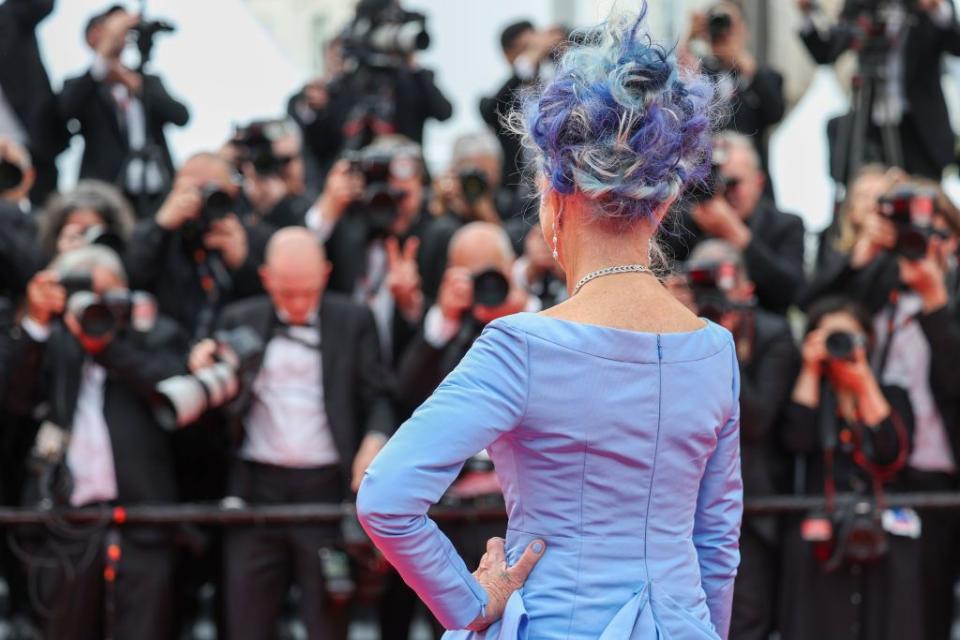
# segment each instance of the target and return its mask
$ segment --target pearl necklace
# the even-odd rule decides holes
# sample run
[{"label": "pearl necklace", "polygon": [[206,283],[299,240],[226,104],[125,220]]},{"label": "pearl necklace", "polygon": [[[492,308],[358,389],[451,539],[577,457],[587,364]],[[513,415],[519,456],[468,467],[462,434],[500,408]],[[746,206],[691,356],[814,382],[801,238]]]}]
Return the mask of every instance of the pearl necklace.
[{"label": "pearl necklace", "polygon": [[646,265],[640,264],[630,264],[628,265],[621,265],[603,268],[589,273],[579,280],[574,287],[571,297],[577,294],[582,287],[589,282],[597,278],[609,275],[625,273],[650,273],[650,269]]}]

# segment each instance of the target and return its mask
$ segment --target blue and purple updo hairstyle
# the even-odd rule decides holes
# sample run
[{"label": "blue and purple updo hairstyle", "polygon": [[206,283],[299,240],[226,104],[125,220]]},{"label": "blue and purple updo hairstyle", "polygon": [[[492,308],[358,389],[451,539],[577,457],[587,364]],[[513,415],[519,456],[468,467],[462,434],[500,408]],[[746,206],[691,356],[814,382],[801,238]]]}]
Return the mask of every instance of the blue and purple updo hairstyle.
[{"label": "blue and purple updo hairstyle", "polygon": [[645,3],[639,14],[610,19],[606,24],[580,35],[581,44],[572,43],[561,58],[556,75],[550,82],[525,96],[521,108],[511,119],[514,128],[523,134],[526,144],[538,152],[538,167],[549,188],[566,195],[578,193],[596,203],[596,216],[629,224],[651,218],[656,210],[691,184],[705,179],[710,169],[711,139],[716,112],[713,84],[706,77],[680,69],[667,50],[653,42],[644,29]]}]

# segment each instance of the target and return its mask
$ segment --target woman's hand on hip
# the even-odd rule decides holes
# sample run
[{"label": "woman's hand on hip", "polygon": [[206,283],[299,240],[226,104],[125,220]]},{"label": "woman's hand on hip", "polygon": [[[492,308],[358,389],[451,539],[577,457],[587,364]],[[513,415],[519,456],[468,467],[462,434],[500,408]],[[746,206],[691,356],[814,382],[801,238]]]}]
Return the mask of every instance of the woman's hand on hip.
[{"label": "woman's hand on hip", "polygon": [[484,614],[475,619],[466,629],[480,631],[502,617],[506,604],[513,592],[522,587],[530,573],[545,551],[545,543],[541,540],[534,540],[527,547],[517,563],[510,567],[506,564],[505,541],[501,538],[492,538],[488,541],[486,553],[481,559],[479,567],[473,574],[488,595],[488,600]]}]

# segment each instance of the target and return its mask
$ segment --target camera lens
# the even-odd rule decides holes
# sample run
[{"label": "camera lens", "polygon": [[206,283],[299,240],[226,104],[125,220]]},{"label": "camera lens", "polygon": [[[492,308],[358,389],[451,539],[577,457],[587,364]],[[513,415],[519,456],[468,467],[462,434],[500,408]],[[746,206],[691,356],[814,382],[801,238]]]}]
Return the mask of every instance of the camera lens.
[{"label": "camera lens", "polygon": [[488,190],[488,183],[486,177],[482,171],[474,169],[461,172],[458,177],[460,182],[461,191],[467,203],[472,204],[476,202],[486,194]]},{"label": "camera lens", "polygon": [[852,360],[854,350],[857,345],[857,340],[853,334],[846,332],[835,332],[828,335],[826,339],[826,348],[830,357],[840,360]]},{"label": "camera lens", "polygon": [[711,13],[708,19],[708,30],[711,41],[718,41],[725,37],[732,27],[732,19],[729,13],[721,11],[716,11]]},{"label": "camera lens", "polygon": [[489,269],[489,270],[476,274],[473,279],[474,289],[474,301],[476,305],[488,307],[495,307],[500,305],[508,298],[510,286],[507,279],[502,273],[495,269]]},{"label": "camera lens", "polygon": [[229,194],[222,190],[216,185],[207,185],[203,190],[203,204],[201,214],[202,219],[208,224],[213,221],[224,218],[232,212],[235,207],[234,199]]},{"label": "camera lens", "polygon": [[14,188],[21,184],[24,175],[22,169],[17,165],[7,160],[2,160],[0,163],[0,192],[6,191]]}]

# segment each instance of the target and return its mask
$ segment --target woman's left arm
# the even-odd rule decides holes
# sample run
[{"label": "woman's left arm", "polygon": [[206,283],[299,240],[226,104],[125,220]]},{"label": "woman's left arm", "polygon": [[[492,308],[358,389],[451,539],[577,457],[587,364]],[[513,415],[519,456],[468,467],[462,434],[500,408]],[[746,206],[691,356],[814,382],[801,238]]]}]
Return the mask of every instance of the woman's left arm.
[{"label": "woman's left arm", "polygon": [[527,344],[525,334],[498,323],[487,328],[455,369],[420,408],[404,423],[369,467],[359,491],[357,509],[361,524],[381,551],[448,630],[464,628],[484,614],[489,596],[427,513],[456,478],[465,460],[513,429],[523,419],[528,395]]},{"label": "woman's left arm", "polygon": [[716,448],[707,463],[701,483],[696,510],[693,535],[701,572],[701,579],[714,627],[721,638],[726,638],[730,622],[734,581],[739,563],[739,537],[743,506],[743,496],[740,466],[740,447],[739,370],[735,359],[733,365],[733,408],[728,418],[719,430]]}]

